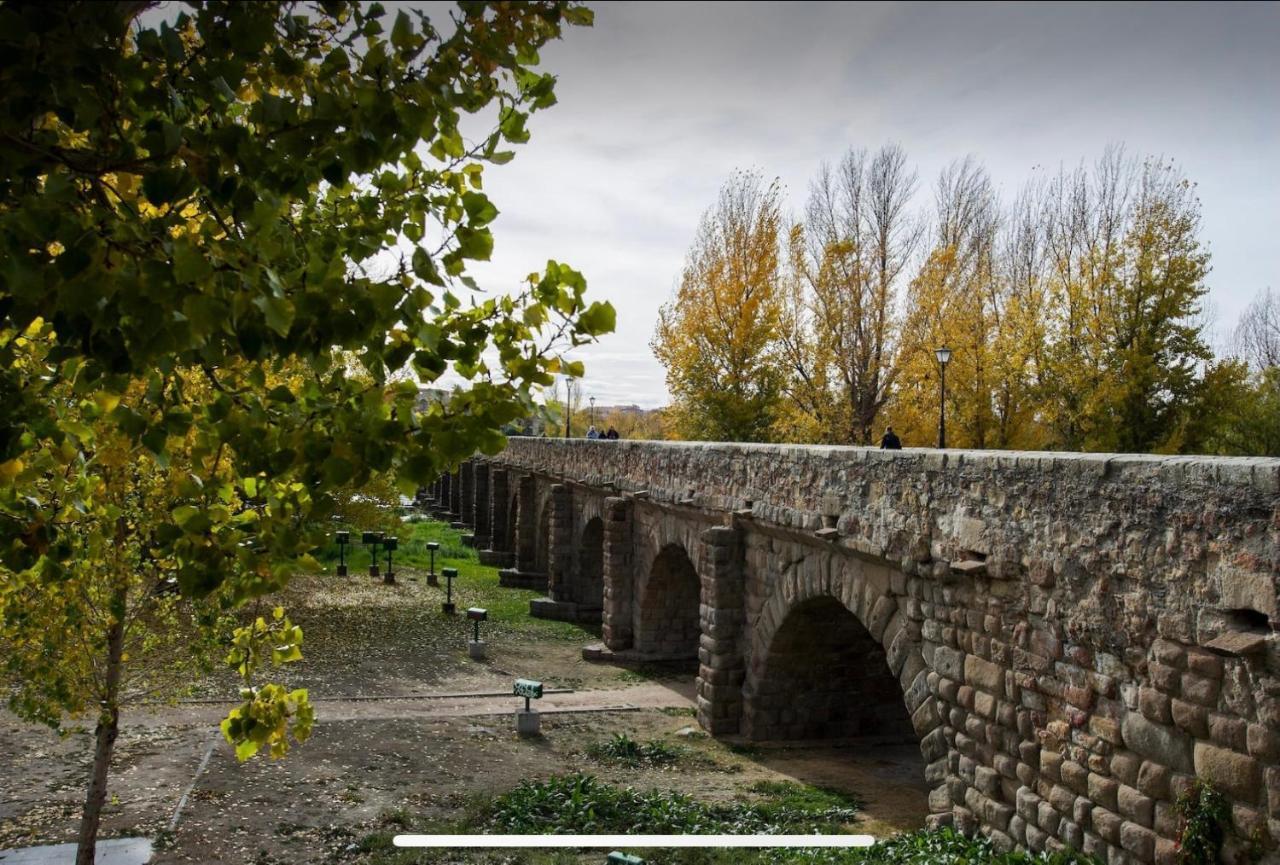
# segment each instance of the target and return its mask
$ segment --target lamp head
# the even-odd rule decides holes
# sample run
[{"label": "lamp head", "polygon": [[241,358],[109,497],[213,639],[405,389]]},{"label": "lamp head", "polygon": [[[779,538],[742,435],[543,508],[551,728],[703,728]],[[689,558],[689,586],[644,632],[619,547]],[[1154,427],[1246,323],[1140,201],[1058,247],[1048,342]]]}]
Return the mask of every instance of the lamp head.
[{"label": "lamp head", "polygon": [[948,363],[952,355],[952,350],[946,347],[943,347],[935,349],[935,355],[939,363],[944,365]]}]

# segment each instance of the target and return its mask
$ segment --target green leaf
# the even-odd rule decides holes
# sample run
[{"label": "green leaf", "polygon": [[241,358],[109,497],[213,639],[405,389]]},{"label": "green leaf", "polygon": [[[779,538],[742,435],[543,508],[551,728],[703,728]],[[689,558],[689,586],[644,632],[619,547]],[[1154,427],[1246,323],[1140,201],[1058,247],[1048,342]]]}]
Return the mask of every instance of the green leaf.
[{"label": "green leaf", "polygon": [[295,314],[294,306],[288,299],[274,296],[260,296],[254,299],[254,303],[263,313],[265,321],[270,328],[281,336],[287,336]]},{"label": "green leaf", "polygon": [[174,277],[180,284],[189,284],[201,281],[209,276],[213,271],[212,267],[200,249],[189,242],[184,240],[175,242],[174,251]]},{"label": "green leaf", "polygon": [[487,229],[474,230],[467,227],[460,227],[455,234],[458,240],[458,250],[462,257],[473,260],[489,261],[493,248],[493,238],[491,232]]},{"label": "green leaf", "polygon": [[580,314],[578,320],[581,330],[586,333],[595,336],[613,332],[616,326],[616,312],[609,302],[594,302]]}]

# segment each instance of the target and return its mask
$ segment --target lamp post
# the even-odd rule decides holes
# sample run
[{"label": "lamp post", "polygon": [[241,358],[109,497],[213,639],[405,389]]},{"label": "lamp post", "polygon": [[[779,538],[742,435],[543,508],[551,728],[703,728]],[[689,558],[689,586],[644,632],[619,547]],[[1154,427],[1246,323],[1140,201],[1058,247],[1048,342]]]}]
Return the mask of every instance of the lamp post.
[{"label": "lamp post", "polygon": [[480,639],[480,622],[487,620],[487,610],[483,608],[473,608],[467,609],[467,618],[474,622],[474,639],[468,645],[469,657],[474,660],[483,660],[486,656],[486,643]]},{"label": "lamp post", "polygon": [[384,537],[383,544],[386,551],[386,570],[384,576],[384,584],[395,584],[395,575],[393,571],[392,558],[393,551],[398,548],[398,539],[395,537]]},{"label": "lamp post", "polygon": [[446,578],[447,586],[447,597],[446,601],[442,603],[442,611],[446,614],[453,614],[456,608],[452,600],[452,580],[457,577],[457,568],[442,568],[442,574]]},{"label": "lamp post", "polygon": [[350,541],[349,532],[344,531],[336,532],[336,542],[339,548],[340,558],[340,562],[337,568],[337,576],[347,576],[348,571],[345,561],[345,547]]},{"label": "lamp post", "polygon": [[946,449],[945,417],[945,371],[952,354],[951,349],[944,347],[935,349],[935,355],[940,365],[940,406],[939,429],[939,449]]},{"label": "lamp post", "polygon": [[439,543],[433,541],[427,543],[430,559],[429,571],[427,577],[427,583],[431,586],[438,586],[439,582],[434,568],[436,551],[439,549]]},{"label": "lamp post", "polygon": [[382,532],[362,532],[362,543],[371,548],[371,561],[369,569],[369,575],[375,577],[380,574],[378,563],[378,548],[382,539]]},{"label": "lamp post", "polygon": [[589,397],[590,409],[590,425],[594,427],[594,406],[597,399],[593,396]]},{"label": "lamp post", "polygon": [[570,438],[573,400],[573,379],[567,376],[565,378],[565,429],[564,438]]}]

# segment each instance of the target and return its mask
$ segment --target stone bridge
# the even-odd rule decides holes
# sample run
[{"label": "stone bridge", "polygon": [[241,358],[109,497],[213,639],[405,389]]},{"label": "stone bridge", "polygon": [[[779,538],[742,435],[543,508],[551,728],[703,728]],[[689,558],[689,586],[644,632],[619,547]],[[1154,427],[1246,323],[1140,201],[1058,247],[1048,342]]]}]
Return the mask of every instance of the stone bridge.
[{"label": "stone bridge", "polygon": [[1274,849],[1280,835],[1280,460],[846,448],[513,438],[499,457],[469,462],[428,490],[442,510],[473,531],[483,559],[500,566],[504,585],[546,588],[534,614],[602,623],[603,645],[586,652],[636,659],[697,659],[698,722],[712,734],[758,741],[908,737],[920,745],[933,823],[983,829],[1001,848],[1082,849],[1109,863],[1174,862],[1179,826],[1173,803],[1196,775],[1213,781],[1230,798],[1235,828]]}]

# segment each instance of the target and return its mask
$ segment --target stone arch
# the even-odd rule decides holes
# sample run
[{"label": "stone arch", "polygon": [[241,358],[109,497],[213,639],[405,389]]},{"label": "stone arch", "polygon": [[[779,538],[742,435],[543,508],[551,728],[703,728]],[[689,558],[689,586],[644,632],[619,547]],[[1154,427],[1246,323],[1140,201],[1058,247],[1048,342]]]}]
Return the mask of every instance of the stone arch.
[{"label": "stone arch", "polygon": [[575,548],[577,552],[576,571],[574,583],[574,601],[581,607],[588,609],[602,608],[604,592],[604,520],[598,515],[587,519],[581,531]]},{"label": "stone arch", "polygon": [[637,606],[638,619],[635,631],[635,648],[641,653],[674,660],[696,658],[699,646],[700,632],[699,610],[701,587],[697,571],[684,546],[677,544],[667,544],[660,549],[653,560]]},{"label": "stone arch", "polygon": [[[925,765],[924,777],[933,789],[929,805],[934,812],[952,809],[946,782],[949,746],[938,701],[929,688],[927,667],[913,626],[889,590],[889,568],[843,555],[833,560],[829,578],[819,573],[801,576],[797,569],[779,581],[764,603],[751,629],[749,662],[743,687],[742,732],[748,739],[797,738],[817,733],[816,738],[871,735],[903,738],[910,732],[919,744]],[[785,681],[789,664],[780,655],[769,658],[775,647],[792,654],[805,652],[805,642],[834,654],[840,650],[840,641],[813,632],[815,624],[834,623],[847,638],[855,637],[864,651],[862,661],[878,675],[865,678],[865,688],[879,695],[892,694],[900,702],[901,712],[886,699],[870,718],[860,713],[851,714],[836,696],[828,697],[826,728],[818,731],[782,714],[784,704],[794,704],[804,680],[794,681],[782,700],[777,699],[775,683]]]},{"label": "stone arch", "polygon": [[815,595],[792,606],[748,676],[744,705],[743,732],[750,740],[843,739],[870,736],[913,742],[915,737],[898,680],[889,669],[884,649],[852,612],[832,595]]}]

